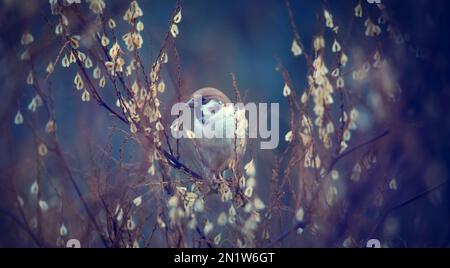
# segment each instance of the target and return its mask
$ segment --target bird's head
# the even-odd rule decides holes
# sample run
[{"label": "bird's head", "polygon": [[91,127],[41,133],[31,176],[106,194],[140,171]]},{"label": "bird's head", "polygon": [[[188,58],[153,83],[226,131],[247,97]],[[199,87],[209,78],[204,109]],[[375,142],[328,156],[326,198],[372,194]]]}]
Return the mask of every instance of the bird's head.
[{"label": "bird's head", "polygon": [[189,107],[193,108],[194,106],[195,101],[201,102],[202,105],[206,105],[211,101],[222,104],[229,103],[230,103],[230,99],[221,91],[215,88],[210,87],[206,87],[197,90],[194,92],[186,103],[190,106]]}]

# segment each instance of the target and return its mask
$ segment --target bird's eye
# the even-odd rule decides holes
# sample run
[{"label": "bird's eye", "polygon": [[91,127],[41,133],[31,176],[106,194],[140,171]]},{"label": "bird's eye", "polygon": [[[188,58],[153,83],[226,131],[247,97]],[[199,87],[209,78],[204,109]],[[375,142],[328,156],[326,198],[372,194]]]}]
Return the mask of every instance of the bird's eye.
[{"label": "bird's eye", "polygon": [[202,96],[202,105],[203,105],[207,104],[209,100],[206,98]]}]

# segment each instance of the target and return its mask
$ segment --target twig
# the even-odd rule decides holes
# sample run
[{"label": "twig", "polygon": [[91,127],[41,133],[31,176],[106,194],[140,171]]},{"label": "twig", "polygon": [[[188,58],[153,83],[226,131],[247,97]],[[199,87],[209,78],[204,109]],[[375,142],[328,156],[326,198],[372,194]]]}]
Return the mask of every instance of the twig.
[{"label": "twig", "polygon": [[3,209],[0,209],[0,213],[5,215],[7,216],[11,219],[22,229],[31,237],[33,241],[38,247],[42,247],[43,246],[42,244],[32,231],[27,227],[27,225],[12,214],[9,212]]},{"label": "twig", "polygon": [[390,213],[411,203],[421,198],[438,189],[442,187],[448,183],[449,179],[446,180],[430,188],[425,190],[414,196],[402,202],[387,209],[375,226],[370,234],[369,239],[373,236],[379,227],[384,221]]},{"label": "twig", "polygon": [[357,145],[347,150],[332,160],[328,168],[328,170],[327,174],[330,173],[335,164],[341,159],[355,151],[380,139],[386,136],[390,133],[390,130],[385,130],[385,131],[373,138],[367,141]]}]

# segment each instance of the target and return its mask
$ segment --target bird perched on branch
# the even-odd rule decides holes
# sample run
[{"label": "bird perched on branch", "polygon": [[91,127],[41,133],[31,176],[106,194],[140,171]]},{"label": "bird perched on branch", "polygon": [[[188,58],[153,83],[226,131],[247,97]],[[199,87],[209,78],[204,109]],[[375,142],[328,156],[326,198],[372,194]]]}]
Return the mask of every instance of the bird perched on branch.
[{"label": "bird perched on branch", "polygon": [[[193,153],[194,159],[191,159],[199,166],[203,176],[210,181],[213,181],[223,177],[223,172],[239,160],[244,155],[246,144],[246,135],[248,127],[248,123],[245,114],[245,110],[243,106],[236,105],[232,104],[229,98],[221,91],[215,88],[207,87],[195,91],[187,101],[185,105],[190,111],[189,115],[185,115],[174,120],[171,126],[172,131],[179,131],[183,132],[183,139],[189,144],[189,148]],[[188,118],[192,122],[187,122]]]}]

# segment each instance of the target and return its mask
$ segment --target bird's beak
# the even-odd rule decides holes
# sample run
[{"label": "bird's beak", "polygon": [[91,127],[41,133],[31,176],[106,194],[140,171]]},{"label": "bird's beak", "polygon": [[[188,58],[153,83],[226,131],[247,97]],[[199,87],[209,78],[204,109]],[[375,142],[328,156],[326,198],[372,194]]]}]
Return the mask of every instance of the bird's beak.
[{"label": "bird's beak", "polygon": [[205,105],[208,99],[203,96],[199,95],[195,95],[185,103],[191,108],[194,108],[196,103],[199,108],[201,105]]},{"label": "bird's beak", "polygon": [[194,108],[194,98],[192,98],[190,99],[185,103],[191,108]]}]

